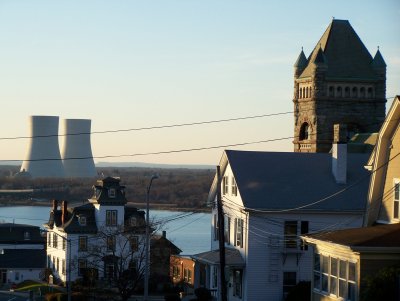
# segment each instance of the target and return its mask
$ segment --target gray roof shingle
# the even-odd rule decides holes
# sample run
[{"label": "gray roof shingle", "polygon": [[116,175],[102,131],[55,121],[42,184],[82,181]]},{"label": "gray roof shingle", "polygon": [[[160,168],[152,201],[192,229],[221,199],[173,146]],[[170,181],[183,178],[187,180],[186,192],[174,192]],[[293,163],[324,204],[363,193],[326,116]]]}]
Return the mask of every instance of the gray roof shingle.
[{"label": "gray roof shingle", "polygon": [[[355,212],[360,212],[365,209],[369,182],[369,172],[365,170],[364,166],[368,160],[369,154],[348,154],[348,161],[347,184],[337,184],[332,174],[331,165],[331,153],[307,153],[273,152],[241,151],[225,150],[227,159],[233,171],[244,206],[251,209],[276,210],[283,210],[297,208],[320,200],[335,193],[339,194],[326,200],[301,209],[306,211]],[[346,189],[341,193],[337,192]]]}]

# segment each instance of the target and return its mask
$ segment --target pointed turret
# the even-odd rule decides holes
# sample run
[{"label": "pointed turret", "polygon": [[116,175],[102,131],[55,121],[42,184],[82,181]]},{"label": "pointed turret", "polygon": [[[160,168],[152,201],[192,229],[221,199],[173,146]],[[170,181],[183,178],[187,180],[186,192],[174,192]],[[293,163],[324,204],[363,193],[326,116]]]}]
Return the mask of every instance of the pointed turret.
[{"label": "pointed turret", "polygon": [[373,59],[371,64],[374,69],[378,69],[385,68],[386,70],[386,66],[387,66],[378,48],[378,49]]},{"label": "pointed turret", "polygon": [[322,50],[321,46],[320,46],[316,55],[313,61],[314,64],[318,66],[325,65],[327,65],[327,60],[323,50]]},{"label": "pointed turret", "polygon": [[307,66],[308,62],[308,61],[303,51],[303,47],[301,51],[301,52],[298,57],[294,65],[294,74],[295,78],[298,78],[305,68]]}]

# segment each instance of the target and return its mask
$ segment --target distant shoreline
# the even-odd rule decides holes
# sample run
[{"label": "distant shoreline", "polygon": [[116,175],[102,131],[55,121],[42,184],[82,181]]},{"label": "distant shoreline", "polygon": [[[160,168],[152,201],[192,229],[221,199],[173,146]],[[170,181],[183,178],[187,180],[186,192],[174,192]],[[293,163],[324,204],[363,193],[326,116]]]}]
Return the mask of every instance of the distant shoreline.
[{"label": "distant shoreline", "polygon": [[[150,209],[155,210],[178,211],[189,212],[193,212],[210,213],[212,208],[198,208],[194,211],[193,208],[179,207],[172,204],[165,204],[167,205],[159,204],[149,204]],[[22,201],[8,202],[6,203],[0,202],[0,211],[2,207],[21,207],[25,206],[46,207],[51,207],[51,201],[32,201],[26,200]],[[145,210],[146,204],[142,203],[128,202],[127,204],[135,207],[139,209]],[[84,204],[83,202],[68,202],[69,207],[75,207]]]}]

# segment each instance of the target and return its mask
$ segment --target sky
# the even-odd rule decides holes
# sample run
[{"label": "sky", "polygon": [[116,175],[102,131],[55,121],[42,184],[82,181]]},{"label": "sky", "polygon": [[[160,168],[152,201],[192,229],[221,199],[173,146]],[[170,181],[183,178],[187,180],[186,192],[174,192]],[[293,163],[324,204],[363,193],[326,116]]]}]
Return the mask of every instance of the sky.
[{"label": "sky", "polygon": [[[307,57],[333,18],[349,20],[371,55],[375,55],[378,45],[387,65],[387,98],[400,94],[400,0],[277,1],[211,0],[118,1],[88,0],[0,0],[0,138],[29,136],[28,119],[30,115],[44,115],[59,116],[60,120],[68,118],[91,119],[93,132],[160,126],[262,115],[293,111],[293,67],[302,47]],[[126,131],[91,135],[91,143],[95,162],[139,162],[177,164],[218,164],[224,148],[153,155],[136,155],[169,151],[193,149],[293,137],[293,113],[236,121],[138,131]],[[0,160],[23,160],[28,150],[28,139],[0,139]],[[293,151],[292,138],[279,141],[227,148],[234,149],[272,151]]]}]

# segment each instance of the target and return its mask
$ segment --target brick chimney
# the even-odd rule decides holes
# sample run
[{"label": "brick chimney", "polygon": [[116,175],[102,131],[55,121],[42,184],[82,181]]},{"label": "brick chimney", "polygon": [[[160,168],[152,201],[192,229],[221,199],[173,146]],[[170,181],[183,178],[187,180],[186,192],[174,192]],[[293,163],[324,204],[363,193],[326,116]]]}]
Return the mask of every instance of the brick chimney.
[{"label": "brick chimney", "polygon": [[346,184],[347,178],[347,126],[342,124],[334,124],[334,133],[332,149],[332,172],[334,176],[337,183],[340,184]]},{"label": "brick chimney", "polygon": [[52,210],[54,213],[57,209],[58,205],[58,200],[54,199],[52,202]]},{"label": "brick chimney", "polygon": [[61,221],[63,225],[66,222],[67,218],[67,201],[62,201],[62,210]]}]

